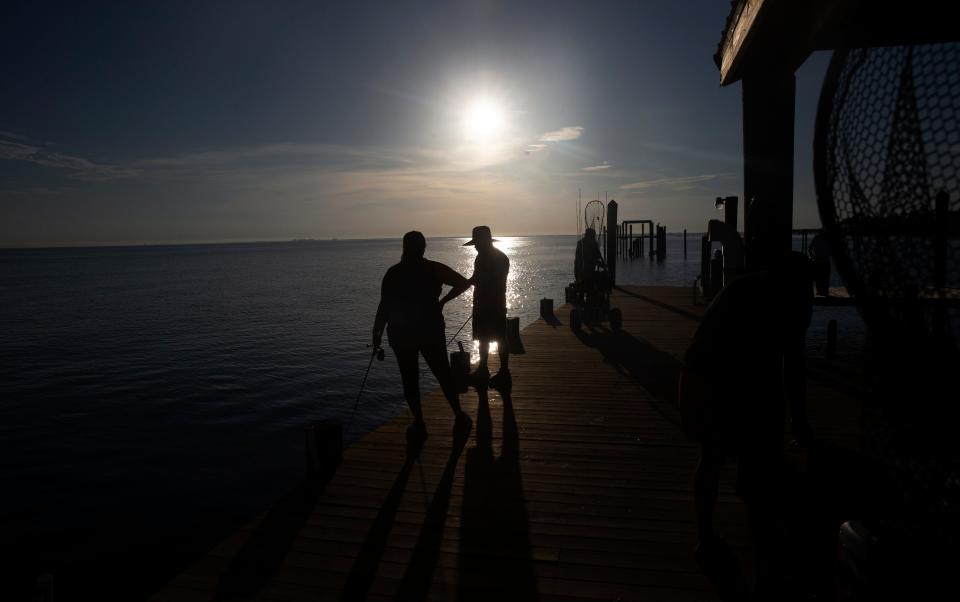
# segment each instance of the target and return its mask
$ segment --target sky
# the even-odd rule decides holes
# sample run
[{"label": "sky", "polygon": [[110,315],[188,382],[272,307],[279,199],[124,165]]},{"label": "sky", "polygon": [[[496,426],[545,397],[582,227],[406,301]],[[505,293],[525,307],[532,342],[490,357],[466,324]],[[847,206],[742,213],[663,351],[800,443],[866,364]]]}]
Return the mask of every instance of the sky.
[{"label": "sky", "polygon": [[[730,6],[729,0],[585,1],[476,0],[353,2],[4,2],[0,11],[0,194],[0,246],[136,244],[375,237],[397,237],[414,228],[430,236],[468,236],[473,225],[488,224],[496,235],[573,234],[577,227],[576,199],[616,199],[622,219],[651,219],[673,230],[704,231],[707,219],[716,218],[715,196],[742,195],[741,97],[739,84],[721,88],[713,59]],[[795,227],[818,227],[812,180],[812,135],[817,96],[829,55],[816,54],[797,73]]]}]

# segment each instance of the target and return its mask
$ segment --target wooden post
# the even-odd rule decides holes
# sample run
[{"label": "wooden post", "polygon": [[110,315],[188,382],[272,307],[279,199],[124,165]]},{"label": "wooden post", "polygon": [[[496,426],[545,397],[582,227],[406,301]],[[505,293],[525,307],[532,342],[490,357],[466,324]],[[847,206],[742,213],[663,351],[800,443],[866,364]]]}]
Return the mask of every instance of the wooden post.
[{"label": "wooden post", "polygon": [[331,478],[342,460],[343,438],[343,428],[339,420],[323,420],[305,428],[306,465],[308,480],[323,485]]},{"label": "wooden post", "polygon": [[742,85],[745,214],[744,227],[746,268],[749,272],[769,268],[779,255],[791,249],[793,201],[793,165],[795,94],[795,76],[790,72],[767,72],[743,77]]},{"label": "wooden post", "polygon": [[724,214],[725,212],[724,220],[727,225],[731,227],[734,231],[738,230],[737,224],[738,216],[738,196],[729,196],[724,198]]},{"label": "wooden post", "polygon": [[540,301],[540,317],[548,320],[554,318],[553,304],[553,300],[549,298],[542,298]]},{"label": "wooden post", "polygon": [[687,257],[687,229],[683,229],[683,254],[685,260]]},{"label": "wooden post", "polygon": [[[615,235],[607,241],[608,245],[607,248],[608,258],[607,263],[611,284],[615,284],[616,270],[616,258],[617,248]],[[618,206],[615,200],[611,200],[607,206],[607,227],[609,232],[617,232],[617,212]]]},{"label": "wooden post", "polygon": [[633,259],[633,224],[629,224],[628,245],[628,255]]},{"label": "wooden post", "polygon": [[712,297],[712,292],[710,289],[710,255],[711,245],[707,236],[703,235],[701,238],[701,264],[700,279],[704,297],[708,302]]},{"label": "wooden post", "polygon": [[640,224],[639,242],[638,246],[639,252],[638,250],[639,257],[644,257],[644,247],[643,242],[645,230],[645,225],[642,221]]},{"label": "wooden post", "polygon": [[661,253],[661,226],[658,224],[656,224],[656,258],[659,262]]},{"label": "wooden post", "polygon": [[649,237],[649,255],[651,260],[655,259],[654,258],[654,245],[655,231],[654,224],[651,222]]}]

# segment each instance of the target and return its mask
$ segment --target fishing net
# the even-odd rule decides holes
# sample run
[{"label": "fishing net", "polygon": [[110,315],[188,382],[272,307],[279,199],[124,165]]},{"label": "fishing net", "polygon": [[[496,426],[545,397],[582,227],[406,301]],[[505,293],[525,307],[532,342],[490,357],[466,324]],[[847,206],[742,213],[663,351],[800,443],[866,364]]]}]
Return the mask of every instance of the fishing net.
[{"label": "fishing net", "polygon": [[880,513],[880,518],[896,516],[897,531],[907,534],[913,549],[924,549],[923,563],[940,553],[929,550],[956,550],[960,540],[960,455],[956,427],[960,419],[960,408],[946,391],[954,390],[960,312],[960,126],[960,45],[955,43],[836,51],[825,79],[818,110],[814,162],[819,211],[837,268],[867,324],[873,349],[868,364],[872,382],[861,406],[864,450],[884,465],[903,511]]},{"label": "fishing net", "polygon": [[606,225],[606,213],[604,205],[600,200],[593,200],[586,204],[584,211],[584,216],[585,228],[593,228],[598,235],[602,232],[602,227]]},{"label": "fishing net", "polygon": [[935,339],[955,348],[960,322],[957,307],[960,297],[960,161],[960,44],[927,45],[843,50],[834,54],[821,94],[815,144],[815,171],[819,210],[838,270],[873,334]]}]

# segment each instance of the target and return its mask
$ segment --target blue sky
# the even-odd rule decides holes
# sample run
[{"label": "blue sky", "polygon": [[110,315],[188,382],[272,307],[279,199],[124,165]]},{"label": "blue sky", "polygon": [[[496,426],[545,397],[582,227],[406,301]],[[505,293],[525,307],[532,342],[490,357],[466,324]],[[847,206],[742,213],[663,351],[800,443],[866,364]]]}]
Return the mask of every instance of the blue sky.
[{"label": "blue sky", "polygon": [[[66,3],[6,2],[0,10],[0,41],[4,58],[0,91],[0,245],[97,244],[371,237],[396,237],[415,227],[430,236],[467,235],[474,224],[487,223],[499,234],[573,233],[577,194],[617,199],[626,218],[659,220],[670,230],[703,230],[716,195],[742,194],[740,85],[722,88],[712,59],[731,3],[726,0],[536,2],[484,0],[438,2],[242,2]],[[812,190],[811,143],[816,99],[828,57],[816,55],[798,72],[795,224],[818,226]]]}]

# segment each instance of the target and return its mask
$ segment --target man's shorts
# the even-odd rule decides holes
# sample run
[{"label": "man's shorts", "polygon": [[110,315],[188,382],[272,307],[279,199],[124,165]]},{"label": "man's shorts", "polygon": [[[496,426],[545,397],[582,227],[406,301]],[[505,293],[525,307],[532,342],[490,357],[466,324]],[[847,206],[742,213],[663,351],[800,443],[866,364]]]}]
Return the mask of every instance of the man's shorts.
[{"label": "man's shorts", "polygon": [[473,311],[473,316],[472,327],[474,339],[482,341],[495,341],[505,344],[507,340],[506,335],[506,308],[479,308],[475,307]]}]

